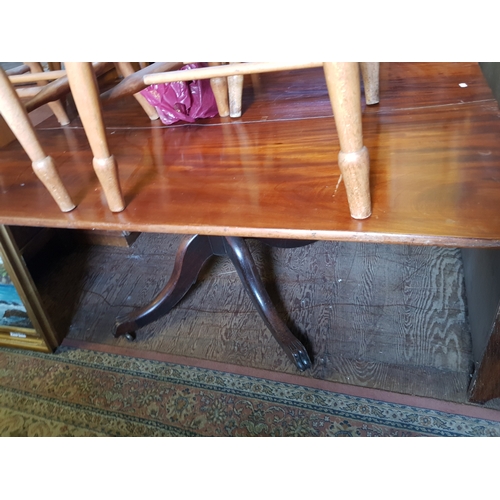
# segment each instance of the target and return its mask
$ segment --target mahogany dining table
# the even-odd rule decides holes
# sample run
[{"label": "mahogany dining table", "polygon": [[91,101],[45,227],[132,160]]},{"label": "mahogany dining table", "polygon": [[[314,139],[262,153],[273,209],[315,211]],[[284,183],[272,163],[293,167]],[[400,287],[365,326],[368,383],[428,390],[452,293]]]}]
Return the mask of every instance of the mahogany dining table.
[{"label": "mahogany dining table", "polygon": [[256,272],[244,238],[259,238],[278,246],[296,246],[320,240],[456,247],[463,249],[471,328],[476,368],[469,392],[470,401],[482,402],[500,395],[500,287],[496,278],[500,270],[500,109],[477,63],[380,63],[380,104],[369,107],[362,101],[363,138],[370,156],[371,217],[360,221],[351,218],[337,160],[339,145],[322,68],[272,73],[245,80],[241,118],[218,117],[167,126],[149,119],[132,97],[106,103],[103,112],[109,146],[116,159],[126,207],[117,214],[107,208],[101,188],[92,169],[92,153],[78,117],[63,127],[52,117],[35,128],[41,143],[57,164],[62,179],[77,207],[72,212],[62,213],[35,176],[21,146],[15,141],[0,148],[0,225],[187,234],[179,250],[175,270],[164,292],[141,310],[118,320],[116,335],[134,336],[136,329],[170,310],[188,290],[209,255],[229,255],[267,325],[300,371],[311,366],[305,347],[291,335],[273,307]]}]

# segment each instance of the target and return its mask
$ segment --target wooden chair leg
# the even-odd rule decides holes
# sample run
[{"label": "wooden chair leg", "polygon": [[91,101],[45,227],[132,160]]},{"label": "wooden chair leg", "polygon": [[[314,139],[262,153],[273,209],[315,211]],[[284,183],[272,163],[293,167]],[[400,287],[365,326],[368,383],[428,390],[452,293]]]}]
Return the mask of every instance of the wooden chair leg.
[{"label": "wooden chair leg", "polygon": [[[139,93],[134,93],[134,97],[141,106],[152,121],[159,119],[159,116],[154,106],[153,106],[145,99],[143,95]],[[125,77],[129,76],[135,73],[135,72],[130,62],[117,62],[115,64],[122,74]]]},{"label": "wooden chair leg", "polygon": [[229,101],[230,117],[235,118],[240,117],[242,112],[242,96],[244,79],[244,75],[235,75],[227,77],[228,87]]},{"label": "wooden chair leg", "polygon": [[109,151],[99,98],[97,82],[91,63],[83,63],[67,62],[65,65],[71,91],[79,114],[93,153],[93,166],[104,192],[108,204],[111,211],[116,212],[122,211],[125,206],[120,186],[116,161]]},{"label": "wooden chair leg", "polygon": [[[47,103],[47,104],[53,113],[56,117],[61,126],[70,124],[69,118],[63,105],[60,100]],[[43,72],[43,68],[39,62],[27,62],[23,64],[29,66],[31,72],[34,73]],[[43,86],[47,84],[47,82],[41,81],[36,83],[39,86]]]},{"label": "wooden chair leg", "polygon": [[[228,98],[228,83],[226,77],[218,77],[216,78],[211,78],[210,81],[211,87],[217,104],[218,112],[221,117],[225,117],[229,116],[230,112]],[[210,66],[218,66],[222,64],[219,62],[212,62],[207,64]]]},{"label": "wooden chair leg", "polygon": [[365,219],[371,215],[371,204],[369,182],[369,159],[368,150],[363,144],[361,113],[359,63],[335,63],[329,62],[324,64],[324,70],[328,89],[338,133],[341,150],[339,154],[339,165],[346,188],[351,216],[356,219]]},{"label": "wooden chair leg", "polygon": [[364,86],[366,104],[371,105],[379,103],[379,62],[372,62],[364,63],[359,63],[363,80]]},{"label": "wooden chair leg", "polygon": [[49,62],[47,63],[50,70],[50,71],[54,71],[61,70],[62,68],[62,64],[59,62]]},{"label": "wooden chair leg", "polygon": [[75,206],[70,197],[61,180],[51,157],[45,154],[36,136],[34,129],[24,106],[21,102],[17,94],[4,71],[0,67],[0,113],[26,152],[32,162],[32,166],[35,173],[48,190],[58,205],[62,212],[67,212],[73,210]]}]

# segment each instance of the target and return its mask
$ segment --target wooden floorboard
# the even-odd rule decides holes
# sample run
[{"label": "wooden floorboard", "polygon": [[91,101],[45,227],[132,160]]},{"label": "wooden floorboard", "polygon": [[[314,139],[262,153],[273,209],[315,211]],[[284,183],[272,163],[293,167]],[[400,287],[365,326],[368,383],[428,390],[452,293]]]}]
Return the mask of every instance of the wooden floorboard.
[{"label": "wooden floorboard", "polygon": [[[320,242],[299,249],[275,249],[250,240],[252,253],[270,294],[291,330],[308,346],[314,362],[313,370],[300,376],[322,380],[344,383],[461,403],[465,403],[473,364],[466,310],[463,269],[459,249],[334,242]],[[70,252],[54,256],[54,261],[33,267],[34,276],[50,315],[68,339],[95,343],[110,347],[136,348],[142,351],[175,355],[291,374],[298,374],[266,328],[250,301],[228,259],[216,258],[209,262],[192,290],[169,315],[138,331],[136,342],[113,338],[115,316],[149,302],[159,292],[169,277],[180,235],[142,234],[132,247],[76,247]],[[495,400],[488,405],[496,408]]]}]

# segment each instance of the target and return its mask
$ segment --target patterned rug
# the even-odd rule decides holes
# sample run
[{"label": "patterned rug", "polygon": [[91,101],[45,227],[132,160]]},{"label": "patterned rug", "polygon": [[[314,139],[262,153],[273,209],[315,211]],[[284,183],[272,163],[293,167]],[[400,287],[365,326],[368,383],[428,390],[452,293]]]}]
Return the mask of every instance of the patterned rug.
[{"label": "patterned rug", "polygon": [[285,383],[211,370],[61,346],[54,355],[0,348],[0,436],[500,436],[500,423],[486,420],[341,394]]}]

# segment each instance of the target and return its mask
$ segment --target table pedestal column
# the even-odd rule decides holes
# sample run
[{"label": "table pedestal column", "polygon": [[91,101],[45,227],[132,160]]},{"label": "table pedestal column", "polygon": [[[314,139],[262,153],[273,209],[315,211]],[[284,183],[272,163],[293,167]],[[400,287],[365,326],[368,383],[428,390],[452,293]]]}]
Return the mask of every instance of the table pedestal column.
[{"label": "table pedestal column", "polygon": [[[171,276],[165,287],[151,303],[131,313],[117,318],[116,323],[115,338],[124,335],[130,340],[135,339],[135,331],[167,314],[186,294],[196,281],[201,270],[206,261],[212,256],[226,256],[230,258],[254,305],[267,326],[279,344],[293,363],[302,371],[311,367],[311,361],[304,346],[290,331],[278,314],[262,282],[247,244],[243,238],[237,237],[231,237],[195,235],[184,238],[177,252],[174,268]],[[289,248],[303,246],[313,243],[312,241],[281,240],[267,239],[263,242],[269,245]]]}]

